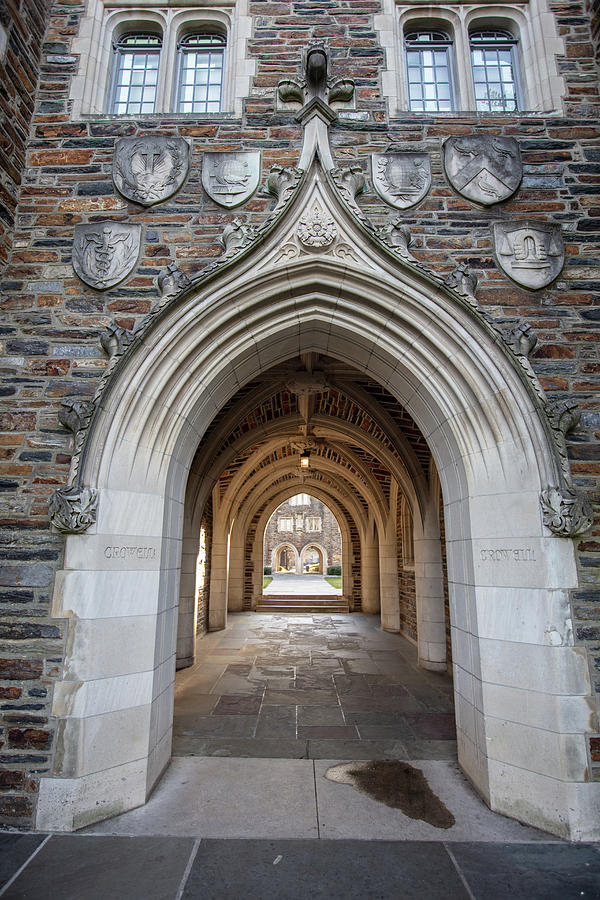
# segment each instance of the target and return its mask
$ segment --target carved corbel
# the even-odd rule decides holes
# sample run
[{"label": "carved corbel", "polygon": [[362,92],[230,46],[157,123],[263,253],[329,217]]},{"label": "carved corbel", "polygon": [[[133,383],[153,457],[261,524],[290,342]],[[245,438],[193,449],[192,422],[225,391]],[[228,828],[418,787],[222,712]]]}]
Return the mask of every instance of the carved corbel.
[{"label": "carved corbel", "polygon": [[96,520],[98,500],[98,491],[92,488],[83,487],[77,484],[56,490],[50,499],[49,508],[50,521],[59,532],[77,534],[85,532]]},{"label": "carved corbel", "polygon": [[593,521],[593,512],[591,504],[587,499],[569,488],[557,488],[549,487],[539,495],[543,517],[543,524],[558,536],[574,538],[583,534],[591,528]]}]

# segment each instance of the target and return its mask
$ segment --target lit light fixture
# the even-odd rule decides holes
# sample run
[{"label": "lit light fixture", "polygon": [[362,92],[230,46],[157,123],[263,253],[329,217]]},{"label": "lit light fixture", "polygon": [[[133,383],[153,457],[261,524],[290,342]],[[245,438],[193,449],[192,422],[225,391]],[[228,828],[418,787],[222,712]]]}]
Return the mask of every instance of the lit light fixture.
[{"label": "lit light fixture", "polygon": [[306,469],[310,467],[310,450],[304,449],[300,456],[300,464],[301,468]]}]

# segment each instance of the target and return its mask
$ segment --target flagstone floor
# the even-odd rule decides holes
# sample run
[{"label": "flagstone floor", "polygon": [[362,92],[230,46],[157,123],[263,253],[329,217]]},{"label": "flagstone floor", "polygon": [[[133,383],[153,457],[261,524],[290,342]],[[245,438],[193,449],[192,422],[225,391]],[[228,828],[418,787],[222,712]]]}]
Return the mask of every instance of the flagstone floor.
[{"label": "flagstone floor", "polygon": [[176,683],[173,756],[212,756],[333,759],[456,759],[456,746],[451,676],[429,672],[417,666],[416,648],[404,638],[381,631],[378,617],[361,614],[341,615],[301,615],[241,613],[230,615],[227,631],[209,634],[198,643],[198,663],[178,674]]}]

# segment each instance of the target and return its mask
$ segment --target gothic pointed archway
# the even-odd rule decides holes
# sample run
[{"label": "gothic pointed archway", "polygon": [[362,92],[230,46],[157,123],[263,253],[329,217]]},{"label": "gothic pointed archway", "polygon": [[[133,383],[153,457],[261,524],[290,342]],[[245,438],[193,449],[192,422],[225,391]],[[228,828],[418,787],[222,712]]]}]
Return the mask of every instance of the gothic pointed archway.
[{"label": "gothic pointed archway", "polygon": [[[584,651],[574,646],[568,623],[568,590],[578,584],[572,545],[543,527],[539,492],[561,481],[560,463],[530,377],[484,318],[422,271],[405,264],[369,236],[315,161],[290,204],[283,207],[276,230],[267,230],[247,251],[163,308],[114,368],[93,419],[80,463],[81,482],[99,489],[98,520],[86,533],[67,537],[65,566],[55,590],[54,612],[70,621],[64,677],[53,698],[60,735],[53,776],[42,780],[37,826],[69,830],[143,803],[169,761],[180,569],[186,489],[201,493],[215,484],[209,458],[202,474],[192,467],[200,441],[236,393],[273,367],[309,353],[351,365],[394,398],[417,424],[434,459],[444,500],[460,764],[491,807],[564,836],[589,837],[598,835],[595,814],[599,786],[588,783],[585,736],[591,721],[591,690]],[[432,524],[437,500],[407,454],[398,453],[397,475],[414,501],[415,563],[423,580],[423,612],[438,566]],[[381,586],[396,580],[395,557],[381,512],[375,509]],[[334,224],[329,244],[312,243],[301,226],[317,210],[329,210]],[[229,545],[223,539],[212,555],[226,574]],[[397,611],[389,605],[382,614],[384,628],[397,629]],[[215,576],[215,591],[228,592]],[[248,516],[259,509],[249,501]],[[438,639],[431,621],[432,644]]]}]

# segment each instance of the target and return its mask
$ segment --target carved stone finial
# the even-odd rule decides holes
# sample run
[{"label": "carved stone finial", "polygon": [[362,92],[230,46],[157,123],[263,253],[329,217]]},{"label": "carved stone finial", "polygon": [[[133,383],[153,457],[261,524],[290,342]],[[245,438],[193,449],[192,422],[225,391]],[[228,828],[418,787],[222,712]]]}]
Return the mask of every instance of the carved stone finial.
[{"label": "carved stone finial", "polygon": [[157,283],[160,290],[162,299],[169,298],[175,296],[191,283],[187,275],[173,262],[160,272],[157,279]]},{"label": "carved stone finial", "polygon": [[100,337],[100,343],[102,348],[110,359],[116,356],[121,356],[133,339],[134,335],[133,331],[125,329],[114,323],[110,323]]},{"label": "carved stone finial", "polygon": [[546,412],[554,430],[559,432],[564,436],[575,429],[579,422],[581,417],[581,412],[578,408],[577,402],[569,399],[550,402],[546,406]]},{"label": "carved stone finial", "polygon": [[445,284],[469,302],[472,306],[477,306],[477,302],[475,294],[478,279],[465,263],[461,263],[445,278]]},{"label": "carved stone finial", "polygon": [[315,101],[319,101],[326,106],[334,102],[348,102],[352,99],[354,92],[354,82],[350,79],[328,79],[328,59],[327,50],[322,45],[315,45],[306,50],[305,61],[305,73],[302,78],[288,79],[282,79],[278,85],[278,93],[283,102],[294,102],[306,106]]},{"label": "carved stone finial", "polygon": [[506,342],[513,350],[516,355],[528,357],[536,346],[538,339],[537,334],[531,325],[524,320],[520,320],[510,331],[504,333],[504,338]]},{"label": "carved stone finial", "polygon": [[587,499],[579,495],[572,489],[548,487],[545,491],[541,492],[540,499],[543,516],[543,524],[558,536],[574,538],[583,534],[591,528],[593,520],[593,512],[591,504]]},{"label": "carved stone finial", "polygon": [[226,225],[220,238],[220,241],[224,247],[226,256],[230,256],[249,245],[256,237],[257,231],[253,226],[243,223],[240,219],[236,218],[230,223]]},{"label": "carved stone finial", "polygon": [[71,485],[54,492],[50,500],[49,507],[50,520],[53,526],[60,532],[77,534],[85,532],[96,520],[98,500],[98,492],[92,488],[83,487],[79,485]]},{"label": "carved stone finial", "polygon": [[59,422],[66,428],[76,434],[82,429],[86,427],[94,409],[94,405],[92,401],[71,397],[67,397],[62,400],[58,413]]},{"label": "carved stone finial", "polygon": [[414,262],[417,262],[410,252],[410,248],[413,243],[409,225],[403,224],[400,219],[396,218],[377,230],[377,234],[379,238],[391,247],[404,259]]}]

